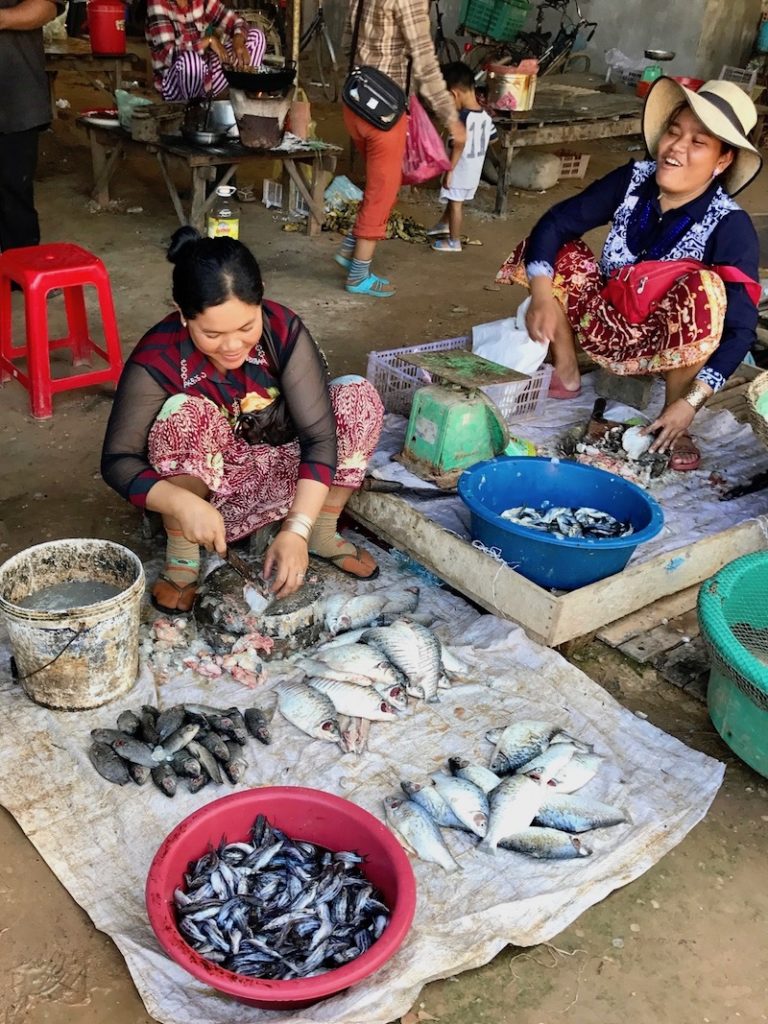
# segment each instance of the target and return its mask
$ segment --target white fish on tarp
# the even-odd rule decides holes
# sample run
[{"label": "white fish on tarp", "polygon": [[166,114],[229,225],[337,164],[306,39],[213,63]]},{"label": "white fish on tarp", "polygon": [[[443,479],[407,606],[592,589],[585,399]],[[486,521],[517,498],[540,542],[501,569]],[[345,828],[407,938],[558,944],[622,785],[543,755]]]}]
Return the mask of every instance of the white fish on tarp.
[{"label": "white fish on tarp", "polygon": [[246,583],[243,588],[243,597],[252,614],[256,615],[260,615],[266,608],[272,604],[273,598],[265,596],[263,592],[254,584]]},{"label": "white fish on tarp", "polygon": [[278,690],[278,707],[283,717],[302,731],[313,737],[332,742],[339,742],[340,736],[336,710],[331,700],[324,694],[301,682],[291,681],[281,684]]},{"label": "white fish on tarp", "polygon": [[547,786],[556,792],[564,794],[570,794],[579,790],[594,778],[600,768],[603,758],[598,754],[578,752],[564,766],[559,769],[556,775],[548,779]]},{"label": "white fish on tarp", "polygon": [[402,685],[405,681],[403,674],[378,650],[366,644],[358,643],[313,652],[312,661],[323,663],[327,666],[328,674],[335,673],[364,676],[375,682],[388,683],[392,685]]},{"label": "white fish on tarp", "polygon": [[580,839],[575,836],[557,829],[540,827],[528,827],[499,840],[498,846],[503,849],[520,853],[537,859],[554,860],[574,859],[589,856],[592,851],[585,847]]},{"label": "white fish on tarp", "polygon": [[318,602],[317,613],[323,619],[325,627],[332,635],[379,622],[390,621],[399,616],[415,610],[419,599],[419,588],[408,588],[401,591],[389,592],[385,591],[350,597],[346,594],[335,594],[327,596]]},{"label": "white fish on tarp", "polygon": [[426,811],[438,826],[468,831],[473,831],[456,816],[450,806],[440,794],[432,780],[422,784],[405,780],[401,780],[401,787],[406,795]]},{"label": "white fish on tarp", "polygon": [[472,670],[468,664],[450,651],[445,644],[441,644],[441,651],[442,665],[445,676],[451,681],[468,682],[473,681]]},{"label": "white fish on tarp", "polygon": [[354,718],[363,718],[373,721],[391,722],[397,719],[397,710],[381,697],[375,689],[336,679],[317,677],[309,677],[306,684],[316,691],[325,695],[332,703],[338,713]]},{"label": "white fish on tarp", "polygon": [[481,839],[486,835],[489,816],[489,803],[485,793],[469,781],[439,772],[431,778],[439,794],[449,806],[458,819]]},{"label": "white fish on tarp", "polygon": [[572,833],[579,833],[595,829],[614,826],[630,821],[629,816],[621,809],[584,796],[562,794],[545,791],[543,800],[535,816],[536,823],[542,826],[560,829]]},{"label": "white fish on tarp", "polygon": [[[551,723],[533,720],[522,720],[511,724],[502,730],[495,742],[495,747],[490,762],[490,769],[500,775],[511,774],[535,757],[539,756],[549,745],[552,738],[561,731],[559,727]],[[487,732],[486,739],[490,738]]]},{"label": "white fish on tarp", "polygon": [[486,795],[493,791],[501,782],[501,778],[484,766],[472,764],[467,760],[459,757],[450,757],[448,761],[449,769],[454,776],[469,781],[483,791]]},{"label": "white fish on tarp", "polygon": [[376,647],[406,677],[408,694],[429,701],[437,700],[439,684],[443,673],[441,644],[435,633],[420,624],[405,620],[397,620],[387,627],[373,628],[364,632],[361,639],[365,644]]},{"label": "white fish on tarp", "polygon": [[392,796],[384,798],[385,816],[390,826],[420,859],[438,864],[449,872],[457,871],[460,867],[454,859],[444,841],[437,825],[423,808],[412,801]]},{"label": "white fish on tarp", "polygon": [[486,835],[481,844],[481,848],[494,852],[502,839],[529,827],[532,823],[541,805],[545,795],[541,785],[528,777],[515,775],[504,778],[500,784],[489,796],[490,815]]},{"label": "white fish on tarp", "polygon": [[571,742],[552,744],[531,760],[517,769],[517,773],[529,776],[539,781],[548,783],[553,777],[557,777],[578,751],[577,747]]}]

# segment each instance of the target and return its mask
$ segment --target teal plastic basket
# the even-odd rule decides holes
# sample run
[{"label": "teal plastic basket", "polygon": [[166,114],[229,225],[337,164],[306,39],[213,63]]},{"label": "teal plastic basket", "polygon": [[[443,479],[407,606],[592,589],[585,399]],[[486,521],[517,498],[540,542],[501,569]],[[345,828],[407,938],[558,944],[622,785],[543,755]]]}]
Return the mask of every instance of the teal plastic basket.
[{"label": "teal plastic basket", "polygon": [[530,6],[529,0],[463,0],[459,22],[466,30],[498,41],[507,42],[515,38],[525,22]]},{"label": "teal plastic basket", "polygon": [[494,16],[487,34],[494,39],[505,42],[510,42],[516,37],[526,20],[530,6],[527,0],[497,0]]},{"label": "teal plastic basket", "polygon": [[698,601],[698,613],[702,635],[711,656],[711,668],[708,689],[708,705],[711,719],[723,739],[738,756],[763,776],[768,777],[768,551],[744,556],[728,564],[701,586]]}]

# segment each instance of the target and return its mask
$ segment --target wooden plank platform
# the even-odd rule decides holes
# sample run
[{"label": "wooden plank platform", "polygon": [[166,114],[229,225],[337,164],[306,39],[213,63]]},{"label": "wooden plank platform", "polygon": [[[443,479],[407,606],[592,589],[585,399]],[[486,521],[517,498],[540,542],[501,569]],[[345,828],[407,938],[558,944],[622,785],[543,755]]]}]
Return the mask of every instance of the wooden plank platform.
[{"label": "wooden plank platform", "polygon": [[[366,528],[396,548],[402,550],[475,603],[495,614],[520,623],[534,639],[553,647],[589,633],[595,632],[659,601],[687,591],[683,606],[698,589],[698,585],[726,564],[739,556],[768,548],[768,516],[757,517],[632,566],[613,576],[567,594],[554,594],[521,576],[502,562],[496,562],[472,544],[427,518],[418,508],[395,495],[361,491],[354,494],[347,507],[350,514]],[[740,419],[746,414],[744,395],[748,381],[759,371],[742,364],[731,386],[710,403],[715,407],[730,401],[730,411]],[[658,625],[665,616],[661,615],[651,624]],[[638,633],[625,636],[625,642]]]}]

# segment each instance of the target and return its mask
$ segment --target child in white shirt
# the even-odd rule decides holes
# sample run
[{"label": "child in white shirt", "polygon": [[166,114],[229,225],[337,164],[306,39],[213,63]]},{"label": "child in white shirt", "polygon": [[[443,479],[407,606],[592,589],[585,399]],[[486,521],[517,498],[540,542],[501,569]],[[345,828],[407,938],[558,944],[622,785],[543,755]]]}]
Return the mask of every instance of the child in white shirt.
[{"label": "child in white shirt", "polygon": [[463,62],[452,62],[441,67],[446,84],[454,99],[459,116],[466,126],[466,143],[460,151],[453,151],[452,169],[446,173],[439,197],[447,203],[439,222],[427,232],[428,237],[433,238],[432,249],[439,252],[461,252],[462,207],[464,202],[474,198],[479,182],[488,146],[497,134],[491,118],[481,107],[476,98],[473,71]]}]

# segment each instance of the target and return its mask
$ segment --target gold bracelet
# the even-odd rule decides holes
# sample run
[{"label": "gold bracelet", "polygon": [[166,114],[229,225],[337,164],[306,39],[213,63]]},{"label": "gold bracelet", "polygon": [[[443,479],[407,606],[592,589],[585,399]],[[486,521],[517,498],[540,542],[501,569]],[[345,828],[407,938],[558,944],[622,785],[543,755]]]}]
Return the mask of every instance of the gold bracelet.
[{"label": "gold bracelet", "polygon": [[706,402],[711,394],[710,390],[703,383],[694,381],[687,393],[683,396],[685,401],[696,411],[700,409]]},{"label": "gold bracelet", "polygon": [[305,524],[294,521],[285,520],[283,524],[280,532],[292,532],[298,535],[308,544],[311,531]]}]

